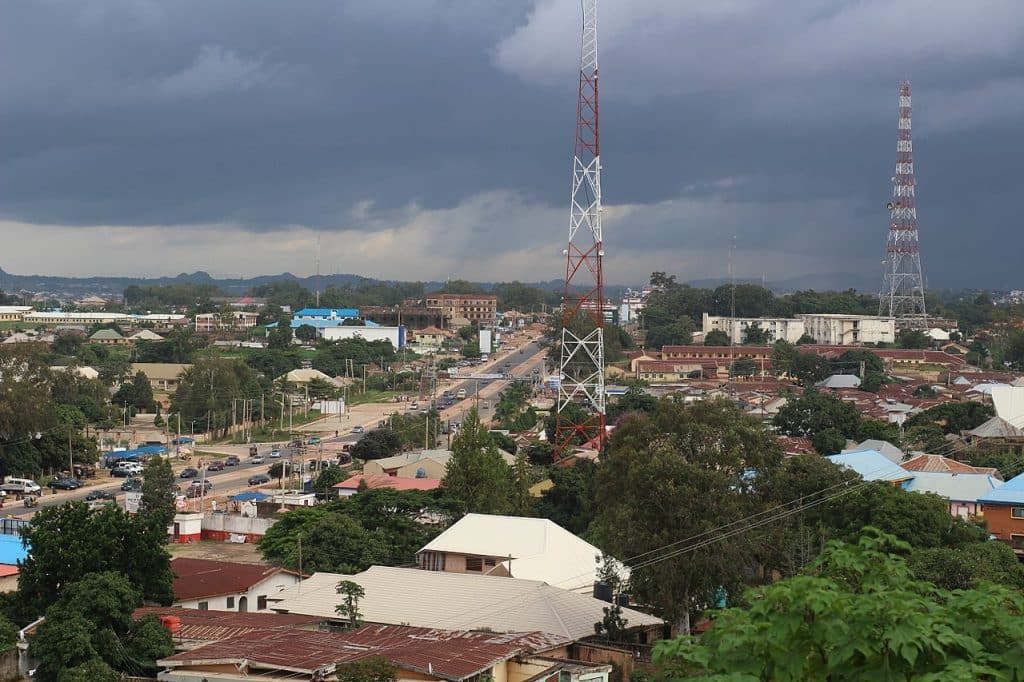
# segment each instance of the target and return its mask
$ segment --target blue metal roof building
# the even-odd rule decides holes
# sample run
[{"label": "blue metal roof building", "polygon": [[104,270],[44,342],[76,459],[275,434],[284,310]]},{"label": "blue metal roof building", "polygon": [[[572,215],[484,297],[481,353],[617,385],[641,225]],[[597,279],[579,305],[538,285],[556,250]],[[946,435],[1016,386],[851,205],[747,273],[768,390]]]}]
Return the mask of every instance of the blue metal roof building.
[{"label": "blue metal roof building", "polygon": [[293,318],[315,318],[330,319],[359,318],[359,313],[358,309],[341,309],[319,308],[305,308],[293,314]]},{"label": "blue metal roof building", "polygon": [[852,470],[858,474],[866,481],[884,480],[902,484],[899,486],[906,489],[916,473],[907,471],[880,453],[874,450],[865,450],[828,456],[827,459],[845,468]]},{"label": "blue metal roof building", "polygon": [[1020,505],[1024,505],[1024,474],[1020,474],[1001,485],[978,499],[978,503],[987,504]]}]

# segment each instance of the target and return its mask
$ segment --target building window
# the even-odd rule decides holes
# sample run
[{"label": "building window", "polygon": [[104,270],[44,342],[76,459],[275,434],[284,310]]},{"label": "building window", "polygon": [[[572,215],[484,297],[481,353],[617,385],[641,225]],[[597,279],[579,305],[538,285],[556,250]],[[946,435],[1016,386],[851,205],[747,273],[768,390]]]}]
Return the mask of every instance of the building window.
[{"label": "building window", "polygon": [[226,608],[231,609],[233,609],[235,604],[235,599],[234,595],[226,598]]},{"label": "building window", "polygon": [[484,565],[488,567],[493,567],[497,564],[496,563],[494,559],[485,559],[484,561]]},{"label": "building window", "polygon": [[479,557],[466,557],[466,571],[478,572],[482,572],[482,559]]},{"label": "building window", "polygon": [[1011,534],[1011,538],[1010,543],[1013,549],[1018,550],[1024,549],[1024,535]]},{"label": "building window", "polygon": [[200,610],[204,611],[209,609],[209,605],[207,601],[203,601],[198,603],[198,610]]},{"label": "building window", "polygon": [[257,610],[260,611],[266,610],[267,606],[267,596],[262,595],[257,597]]},{"label": "building window", "polygon": [[1011,507],[1011,517],[1015,519],[1024,519],[1024,507]]}]

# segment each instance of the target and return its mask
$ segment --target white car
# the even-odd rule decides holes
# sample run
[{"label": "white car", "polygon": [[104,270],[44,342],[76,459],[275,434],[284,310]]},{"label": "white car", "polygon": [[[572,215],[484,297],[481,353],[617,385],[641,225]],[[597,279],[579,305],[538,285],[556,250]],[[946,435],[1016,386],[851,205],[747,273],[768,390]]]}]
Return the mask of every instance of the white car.
[{"label": "white car", "polygon": [[411,402],[409,405],[408,409],[411,410],[417,410],[419,407],[417,402]]},{"label": "white car", "polygon": [[250,462],[253,464],[262,464],[266,461],[262,455],[256,455],[250,458]]},{"label": "white car", "polygon": [[282,454],[280,449],[275,447],[271,451],[269,455],[270,458],[279,458],[283,455]]}]

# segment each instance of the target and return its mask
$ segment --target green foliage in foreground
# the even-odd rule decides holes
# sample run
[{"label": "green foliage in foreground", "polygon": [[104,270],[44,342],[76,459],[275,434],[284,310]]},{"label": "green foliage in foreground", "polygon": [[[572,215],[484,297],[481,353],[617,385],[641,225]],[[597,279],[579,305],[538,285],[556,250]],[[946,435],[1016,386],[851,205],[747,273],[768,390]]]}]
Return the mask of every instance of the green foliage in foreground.
[{"label": "green foliage in foreground", "polygon": [[747,593],[750,608],[724,610],[700,641],[687,637],[659,643],[653,658],[668,680],[792,681],[817,680],[843,681],[850,680],[1020,680],[1024,672],[1024,599],[1018,591],[986,583],[976,589],[946,590],[916,578],[902,556],[910,546],[870,527],[855,545],[831,541],[819,559],[803,574]]}]

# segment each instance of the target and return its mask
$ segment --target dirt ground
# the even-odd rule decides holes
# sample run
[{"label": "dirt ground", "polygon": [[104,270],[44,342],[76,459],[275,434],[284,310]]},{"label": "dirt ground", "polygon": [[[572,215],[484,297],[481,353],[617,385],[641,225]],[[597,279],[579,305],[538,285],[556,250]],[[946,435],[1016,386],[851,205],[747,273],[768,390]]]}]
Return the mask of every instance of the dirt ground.
[{"label": "dirt ground", "polygon": [[236,562],[243,563],[265,563],[254,543],[237,543],[204,541],[189,544],[177,543],[168,544],[168,549],[173,558],[184,557]]}]

